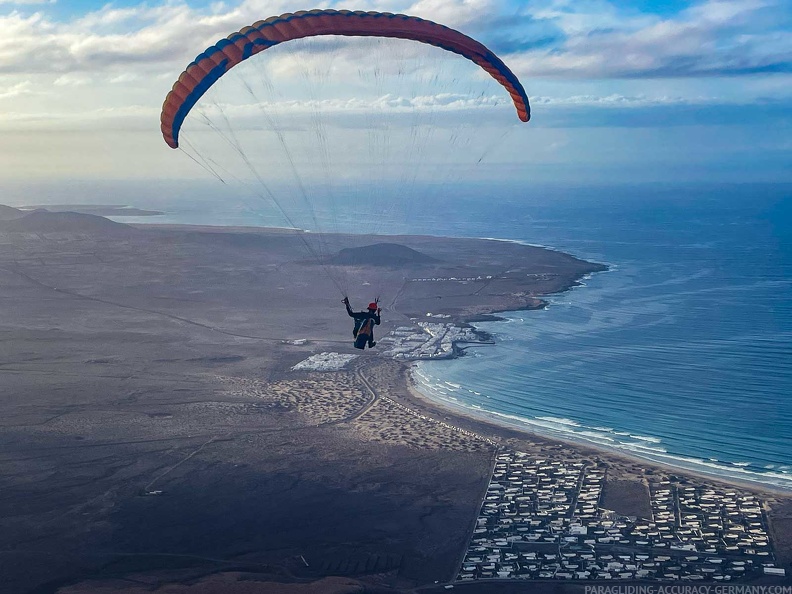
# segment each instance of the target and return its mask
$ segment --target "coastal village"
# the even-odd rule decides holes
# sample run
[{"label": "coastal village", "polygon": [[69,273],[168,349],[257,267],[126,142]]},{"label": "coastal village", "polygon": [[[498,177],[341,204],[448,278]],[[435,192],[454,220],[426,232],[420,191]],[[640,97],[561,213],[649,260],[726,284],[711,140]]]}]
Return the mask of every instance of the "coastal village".
[{"label": "coastal village", "polygon": [[[727,488],[695,486],[658,478],[644,482],[651,505],[651,518],[622,515],[601,506],[608,467],[588,462],[536,457],[523,452],[503,450],[498,453],[486,494],[456,580],[646,580],[727,582],[760,576],[786,577],[786,569],[777,565],[762,503],[756,496]],[[482,343],[488,339],[472,329],[438,321],[419,321],[417,327],[400,327],[381,339],[384,357],[400,360],[436,359],[454,356],[457,342]],[[297,365],[295,369],[325,371],[342,369],[355,357],[323,352]]]},{"label": "coastal village", "polygon": [[[455,577],[456,581],[489,580],[638,580],[730,582],[761,577],[786,577],[786,570],[776,561],[763,504],[755,495],[736,489],[689,483],[662,476],[645,476],[644,485],[651,507],[651,517],[625,516],[602,506],[604,489],[610,468],[604,463],[577,458],[560,458],[550,454],[544,457],[507,449],[498,451],[492,473],[468,546]],[[406,358],[433,353],[427,343],[446,350],[454,326],[433,323],[421,325],[421,330],[396,334],[390,345],[400,344]],[[382,395],[375,405],[354,422],[365,425],[369,416],[384,414],[384,406],[423,423],[439,423],[457,436],[493,446],[495,442],[422,415]],[[294,370],[341,371],[352,361],[351,357],[336,353],[320,353],[296,365]],[[399,419],[388,426],[405,426],[405,422]],[[374,431],[371,439],[387,438]],[[428,430],[416,428],[416,436]],[[430,337],[418,342],[419,334]]]},{"label": "coastal village", "polygon": [[467,550],[457,577],[459,581],[491,579],[620,580],[644,579],[725,582],[758,575],[785,576],[785,570],[776,564],[761,501],[754,496],[728,489],[673,484],[666,479],[647,483],[651,499],[652,518],[623,516],[600,506],[607,467],[585,463],[537,458],[517,451],[502,451],[497,456],[492,476]]},{"label": "coastal village", "polygon": [[[398,327],[379,341],[382,349],[381,356],[404,361],[424,359],[441,359],[453,357],[458,344],[462,343],[477,344],[487,344],[491,342],[480,332],[470,327],[432,321],[419,321],[416,326],[408,326]],[[447,317],[438,315],[428,317],[438,318]]]}]

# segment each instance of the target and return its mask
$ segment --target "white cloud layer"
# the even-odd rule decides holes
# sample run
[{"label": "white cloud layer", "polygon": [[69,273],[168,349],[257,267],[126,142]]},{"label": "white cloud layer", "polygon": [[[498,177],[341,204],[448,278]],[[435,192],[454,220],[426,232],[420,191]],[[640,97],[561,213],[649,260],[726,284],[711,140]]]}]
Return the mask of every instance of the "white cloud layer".
[{"label": "white cloud layer", "polygon": [[14,5],[19,6],[32,5],[36,5],[55,4],[57,0],[0,0],[0,5]]},{"label": "white cloud layer", "polygon": [[23,81],[4,89],[0,88],[0,100],[12,98],[33,93],[31,82]]},{"label": "white cloud layer", "polygon": [[[721,76],[792,70],[792,31],[783,28],[785,20],[789,25],[789,9],[787,4],[773,0],[707,0],[673,16],[664,18],[647,15],[629,16],[619,14],[607,3],[571,4],[563,0],[554,0],[533,16],[559,26],[562,39],[560,43],[544,50],[524,52],[514,58],[514,67],[528,75],[587,78]],[[585,8],[572,7],[595,7],[594,13],[587,13]],[[781,19],[774,21],[770,16],[774,14]]]},{"label": "white cloud layer", "polygon": [[[539,0],[517,6],[504,0],[418,0],[411,3],[397,0],[376,0],[371,7],[380,10],[403,11],[464,29],[510,55],[508,61],[520,74],[537,76],[584,77],[698,76],[792,70],[792,34],[789,30],[790,10],[784,0],[706,0],[670,17],[626,12],[605,1]],[[220,3],[201,11],[181,2],[145,3],[130,8],[114,8],[111,3],[98,10],[65,22],[55,21],[43,9],[30,15],[16,12],[0,17],[0,73],[89,72],[128,68],[159,70],[185,64],[201,50],[240,27],[267,16],[304,8],[302,0],[245,0],[236,4]],[[351,8],[354,3],[339,1],[328,3],[333,8]],[[530,47],[534,36],[553,41]]]},{"label": "white cloud layer", "polygon": [[[787,0],[701,0],[674,14],[653,14],[603,0],[349,0],[331,0],[323,5],[330,8],[367,9],[413,14],[452,26],[484,42],[503,58],[525,84],[535,110],[531,134],[547,134],[547,146],[559,142],[558,136],[539,129],[555,118],[564,127],[573,116],[590,125],[579,113],[601,113],[605,122],[617,119],[619,109],[639,117],[642,110],[704,111],[702,106],[727,107],[732,114],[735,105],[792,102],[792,7]],[[54,11],[49,0],[0,0],[0,128],[21,135],[27,130],[61,132],[66,147],[66,131],[81,130],[83,146],[91,146],[96,132],[106,135],[122,155],[121,134],[131,130],[146,140],[145,157],[167,150],[158,133],[160,107],[167,91],[182,69],[205,48],[243,26],[269,16],[305,8],[305,0],[228,0],[198,9],[181,0],[152,0],[121,8],[109,3],[98,9],[72,17],[61,17],[64,1]],[[440,110],[450,120],[465,111],[474,123],[493,117],[514,118],[512,109],[489,109],[511,103],[507,94],[463,95],[486,75],[474,67],[465,74],[469,79],[435,93],[419,92],[417,97],[394,88],[372,89],[364,84],[382,74],[392,75],[392,64],[369,64],[365,49],[341,42],[328,83],[350,91],[319,100],[311,96],[275,97],[265,102],[248,97],[228,109],[244,117],[262,109],[310,113],[321,108],[352,127],[366,110],[396,112],[416,108]],[[288,77],[295,60],[309,67],[323,58],[317,49],[298,51],[269,51],[266,59],[273,76]],[[82,149],[86,163],[100,158],[107,146],[96,145],[95,153]],[[431,78],[433,63],[424,71],[409,71],[409,76]],[[37,135],[29,138],[31,155],[37,148]],[[50,151],[48,139],[40,145],[42,153]],[[119,169],[135,157],[119,158]],[[68,160],[80,157],[71,151]]]}]

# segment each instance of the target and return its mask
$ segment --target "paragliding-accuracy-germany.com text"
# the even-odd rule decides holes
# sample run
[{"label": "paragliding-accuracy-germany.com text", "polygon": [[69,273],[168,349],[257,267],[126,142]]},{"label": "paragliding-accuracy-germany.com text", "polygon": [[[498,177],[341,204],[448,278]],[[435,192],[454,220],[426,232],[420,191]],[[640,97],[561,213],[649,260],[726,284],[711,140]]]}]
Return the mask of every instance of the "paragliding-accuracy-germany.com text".
[{"label": "paragliding-accuracy-germany.com text", "polygon": [[792,586],[771,586],[725,585],[704,585],[700,586],[686,585],[669,585],[663,586],[642,585],[638,586],[584,586],[584,594],[792,594]]}]

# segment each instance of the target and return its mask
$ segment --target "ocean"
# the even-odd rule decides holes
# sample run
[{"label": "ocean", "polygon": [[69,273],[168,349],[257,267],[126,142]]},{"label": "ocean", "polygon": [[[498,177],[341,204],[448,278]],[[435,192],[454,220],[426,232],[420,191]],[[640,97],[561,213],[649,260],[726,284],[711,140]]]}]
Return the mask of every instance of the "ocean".
[{"label": "ocean", "polygon": [[792,489],[792,226],[792,188],[776,186],[695,186],[679,187],[649,186],[560,190],[522,202],[517,195],[508,208],[520,215],[503,219],[494,237],[544,245],[611,266],[608,272],[596,274],[568,292],[551,296],[546,310],[504,313],[505,322],[476,324],[496,337],[496,347],[468,349],[468,356],[453,361],[420,363],[415,374],[423,393],[543,434],[604,446],[647,459],[724,477]]},{"label": "ocean", "polygon": [[[477,414],[547,435],[589,443],[678,467],[792,490],[792,238],[792,185],[732,184],[500,187],[485,184],[433,191],[433,201],[423,201],[408,220],[378,221],[379,232],[481,237],[545,246],[608,265],[610,270],[587,277],[579,287],[549,297],[544,310],[503,313],[504,321],[476,324],[494,336],[496,345],[468,348],[463,358],[417,364],[414,376],[424,394]],[[128,188],[130,205],[166,210],[168,215],[138,221],[235,225],[279,224],[249,202],[217,201],[205,186],[199,195],[174,184],[172,192],[149,193]],[[100,201],[101,190],[94,200],[83,191],[84,202]]]}]

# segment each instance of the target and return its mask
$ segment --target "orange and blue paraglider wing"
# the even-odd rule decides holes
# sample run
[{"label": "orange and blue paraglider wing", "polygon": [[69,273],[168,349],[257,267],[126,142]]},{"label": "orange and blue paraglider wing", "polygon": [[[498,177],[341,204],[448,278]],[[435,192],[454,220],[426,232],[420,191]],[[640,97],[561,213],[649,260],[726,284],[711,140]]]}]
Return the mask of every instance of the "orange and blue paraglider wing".
[{"label": "orange and blue paraglider wing", "polygon": [[177,149],[181,125],[192,108],[210,87],[233,67],[248,58],[277,44],[306,37],[329,35],[400,38],[429,44],[465,57],[481,67],[503,86],[512,98],[520,120],[526,122],[531,118],[528,98],[519,80],[499,58],[482,44],[456,30],[421,18],[399,14],[375,12],[327,10],[314,10],[286,14],[255,23],[220,41],[195,58],[178,79],[164,102],[161,117],[162,134],[167,144]]}]

